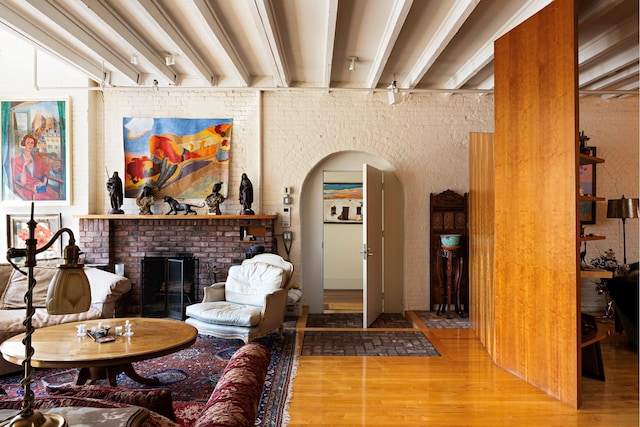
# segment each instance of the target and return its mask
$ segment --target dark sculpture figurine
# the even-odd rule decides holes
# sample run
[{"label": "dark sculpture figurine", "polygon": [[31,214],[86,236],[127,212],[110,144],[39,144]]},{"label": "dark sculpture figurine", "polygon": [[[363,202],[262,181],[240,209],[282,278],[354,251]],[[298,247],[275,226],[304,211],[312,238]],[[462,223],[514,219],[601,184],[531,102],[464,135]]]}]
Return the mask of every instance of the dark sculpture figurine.
[{"label": "dark sculpture figurine", "polygon": [[139,215],[152,215],[151,207],[155,204],[155,198],[153,192],[153,187],[148,185],[144,185],[141,193],[136,200],[136,204],[138,205],[139,209]]},{"label": "dark sculpture figurine", "polygon": [[170,210],[165,215],[175,214],[176,216],[178,212],[184,212],[185,215],[192,214],[196,215],[198,213],[192,208],[194,207],[203,208],[204,204],[200,206],[198,205],[190,204],[186,203],[182,203],[173,198],[169,196],[164,196],[164,200],[169,206]]},{"label": "dark sculpture figurine", "polygon": [[223,182],[222,181],[215,184],[212,189],[212,193],[206,197],[205,202],[209,207],[209,214],[217,215],[221,215],[221,211],[219,207],[221,203],[225,202],[225,197],[220,194]]},{"label": "dark sculpture figurine", "polygon": [[124,214],[124,212],[121,208],[123,201],[123,185],[117,171],[114,171],[112,177],[107,180],[106,186],[109,193],[111,206],[111,211],[110,209],[109,214]]},{"label": "dark sculpture figurine", "polygon": [[239,190],[239,200],[243,208],[243,210],[239,213],[242,215],[254,215],[255,213],[251,208],[253,200],[253,186],[246,173],[243,173]]}]

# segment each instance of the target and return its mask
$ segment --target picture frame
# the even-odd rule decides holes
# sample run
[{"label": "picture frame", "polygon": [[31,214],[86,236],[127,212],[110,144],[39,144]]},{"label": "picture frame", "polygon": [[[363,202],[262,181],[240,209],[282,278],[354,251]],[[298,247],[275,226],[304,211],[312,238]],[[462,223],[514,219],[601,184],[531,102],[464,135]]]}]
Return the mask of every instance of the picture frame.
[{"label": "picture frame", "polygon": [[[580,187],[584,196],[595,196],[596,192],[596,164],[586,164],[580,165],[579,174],[579,181]],[[580,200],[579,205],[579,216],[581,224],[596,224],[596,201],[590,201]],[[585,147],[580,151],[584,154],[595,157],[597,151],[596,147]]]},{"label": "picture frame", "polygon": [[4,205],[25,205],[35,201],[40,205],[70,205],[72,192],[70,126],[70,103],[68,99],[35,99],[27,100],[0,100],[0,141],[1,181],[0,202]]},{"label": "picture frame", "polygon": [[363,195],[363,183],[323,183],[323,193],[324,223],[355,224],[362,224]]},{"label": "picture frame", "polygon": [[[7,229],[7,248],[26,248],[26,240],[29,236],[28,223],[32,217],[28,214],[22,215],[6,215]],[[36,249],[39,249],[47,244],[56,232],[60,230],[61,226],[61,213],[56,214],[48,214],[34,215],[34,219],[37,223],[35,234],[37,241]],[[45,251],[37,255],[37,259],[49,259],[62,257],[62,239],[58,239],[52,246]]]}]

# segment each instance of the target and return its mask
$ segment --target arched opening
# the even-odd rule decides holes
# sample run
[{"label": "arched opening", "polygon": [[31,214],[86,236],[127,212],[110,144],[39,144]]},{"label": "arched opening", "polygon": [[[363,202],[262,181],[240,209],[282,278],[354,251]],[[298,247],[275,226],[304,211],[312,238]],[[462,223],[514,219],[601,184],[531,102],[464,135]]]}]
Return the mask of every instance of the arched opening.
[{"label": "arched opening", "polygon": [[400,181],[393,171],[393,167],[388,161],[364,152],[346,151],[332,154],[321,161],[307,174],[302,186],[300,200],[301,230],[301,242],[302,284],[305,304],[309,306],[309,313],[322,313],[324,301],[324,238],[323,187],[325,171],[362,171],[362,165],[366,163],[384,172],[384,224],[385,242],[383,267],[384,273],[384,313],[403,313],[403,282],[404,199],[403,188]]}]

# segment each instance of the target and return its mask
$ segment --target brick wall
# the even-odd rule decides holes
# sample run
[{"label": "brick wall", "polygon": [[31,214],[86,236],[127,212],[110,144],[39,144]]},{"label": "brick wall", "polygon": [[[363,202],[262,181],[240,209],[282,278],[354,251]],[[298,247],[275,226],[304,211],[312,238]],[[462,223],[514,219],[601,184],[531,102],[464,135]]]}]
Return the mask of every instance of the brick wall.
[{"label": "brick wall", "polygon": [[[214,278],[209,269],[214,264],[218,269],[217,281],[225,280],[230,265],[239,264],[244,259],[252,244],[264,244],[266,252],[273,252],[275,243],[273,236],[274,218],[265,216],[234,218],[188,217],[148,218],[89,216],[79,218],[79,230],[78,245],[82,248],[84,263],[108,264],[112,272],[114,264],[123,263],[125,267],[125,275],[132,283],[127,313],[131,315],[141,315],[141,285],[140,262],[145,257],[175,257],[182,253],[192,253],[199,261],[199,271],[197,275],[196,301],[201,300],[203,295],[202,287],[213,283]],[[264,230],[264,241],[240,241],[242,227],[253,227]]]}]

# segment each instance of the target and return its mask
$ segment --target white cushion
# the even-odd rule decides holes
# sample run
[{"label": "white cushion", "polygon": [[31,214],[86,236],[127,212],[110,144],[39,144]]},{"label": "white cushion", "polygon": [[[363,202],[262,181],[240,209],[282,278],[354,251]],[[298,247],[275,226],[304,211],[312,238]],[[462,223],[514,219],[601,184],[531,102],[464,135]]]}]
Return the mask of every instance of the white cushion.
[{"label": "white cushion", "polygon": [[226,281],[225,290],[225,297],[226,301],[230,302],[260,306],[264,305],[264,296],[281,288],[283,284],[284,276],[282,269],[265,263],[257,263],[245,264],[238,266],[230,266],[229,273]]},{"label": "white cushion", "polygon": [[250,327],[257,325],[260,321],[262,308],[258,306],[240,304],[221,301],[216,301],[212,302],[205,302],[190,305],[186,307],[186,316],[197,319],[204,322],[224,325]]}]

